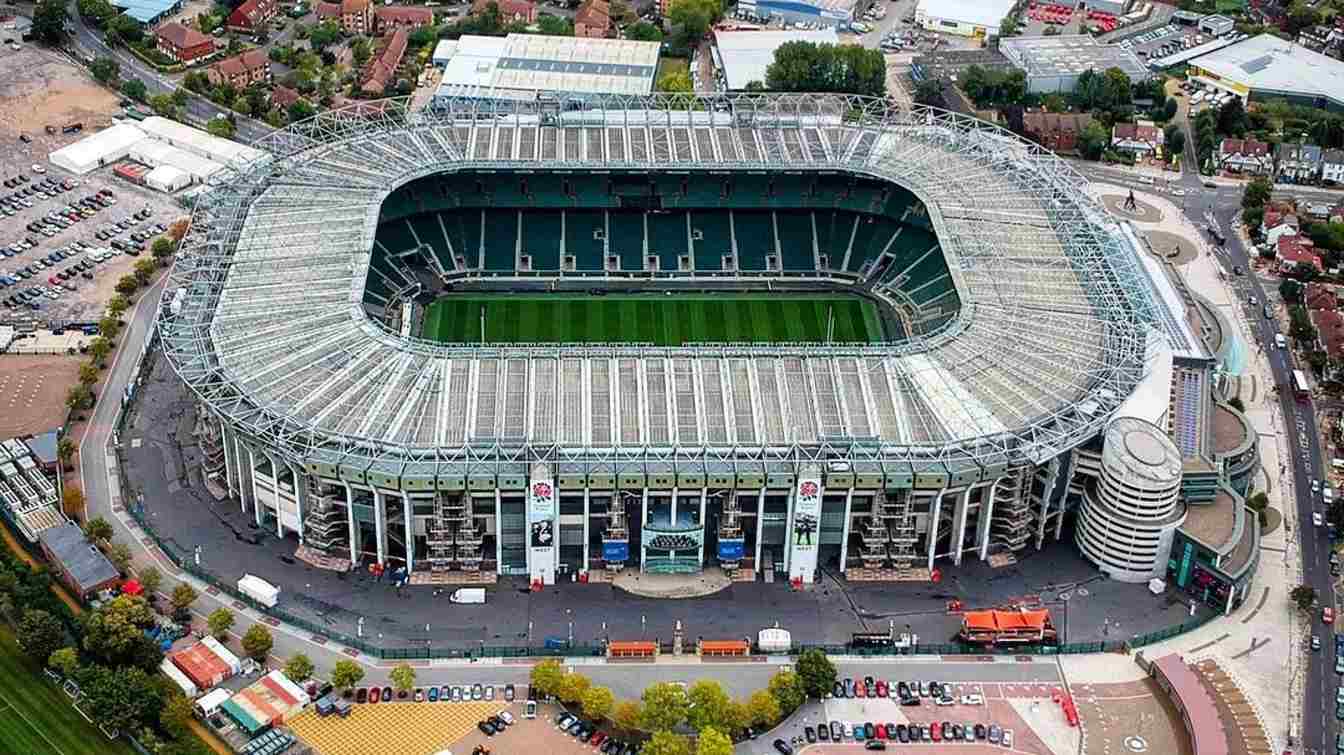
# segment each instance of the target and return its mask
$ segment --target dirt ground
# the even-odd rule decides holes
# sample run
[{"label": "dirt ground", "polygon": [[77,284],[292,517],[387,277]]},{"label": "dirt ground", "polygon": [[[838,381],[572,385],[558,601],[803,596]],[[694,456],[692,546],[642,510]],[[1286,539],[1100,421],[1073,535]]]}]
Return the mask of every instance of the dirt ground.
[{"label": "dirt ground", "polygon": [[1153,680],[1143,680],[1137,682],[1075,685],[1072,690],[1085,733],[1085,755],[1113,755],[1126,752],[1143,752],[1176,755],[1189,755],[1193,750],[1179,713]]},{"label": "dirt ground", "polygon": [[180,11],[164,20],[164,23],[175,21],[191,28],[195,28],[195,21],[200,14],[210,11],[216,4],[210,0],[188,0],[183,3]]},{"label": "dirt ground", "polygon": [[77,356],[31,355],[16,355],[2,354],[0,358],[0,438],[20,437],[52,429],[60,425],[65,415],[64,401],[67,390],[77,382],[81,358]]},{"label": "dirt ground", "polygon": [[[29,155],[21,160],[24,165],[45,161],[49,152],[75,140],[79,136],[46,135],[44,125],[60,126],[80,121],[89,129],[110,125],[112,116],[118,111],[118,98],[88,77],[82,70],[66,57],[25,43],[22,50],[15,52],[6,47],[0,50],[0,80],[4,81],[4,108],[0,108],[0,159],[7,163],[19,161],[19,152]],[[17,140],[20,133],[26,133],[34,139],[32,144],[22,144]]]}]

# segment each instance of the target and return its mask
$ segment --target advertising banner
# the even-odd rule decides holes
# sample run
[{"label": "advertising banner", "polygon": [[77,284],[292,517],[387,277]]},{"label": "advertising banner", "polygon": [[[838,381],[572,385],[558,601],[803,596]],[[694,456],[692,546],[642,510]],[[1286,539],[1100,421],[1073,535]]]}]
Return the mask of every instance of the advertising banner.
[{"label": "advertising banner", "polygon": [[629,544],[625,541],[603,541],[603,559],[608,562],[618,563],[622,563],[629,560]]},{"label": "advertising banner", "polygon": [[744,557],[745,551],[745,543],[744,539],[739,538],[735,539],[720,539],[718,545],[718,557],[720,561],[727,561],[732,562],[739,561]]},{"label": "advertising banner", "polygon": [[557,547],[556,492],[551,479],[539,479],[534,476],[528,489],[527,511],[529,540],[528,561],[530,580],[553,585],[555,576]]},{"label": "advertising banner", "polygon": [[800,579],[805,583],[814,581],[817,559],[820,513],[822,496],[820,480],[814,476],[804,476],[798,483],[795,493],[789,538],[790,552],[789,569],[790,579]]}]

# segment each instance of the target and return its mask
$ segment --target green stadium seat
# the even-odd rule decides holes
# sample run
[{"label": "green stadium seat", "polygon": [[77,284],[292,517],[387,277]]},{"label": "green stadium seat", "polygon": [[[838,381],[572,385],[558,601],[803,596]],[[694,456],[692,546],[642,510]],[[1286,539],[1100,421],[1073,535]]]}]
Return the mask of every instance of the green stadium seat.
[{"label": "green stadium seat", "polygon": [[845,253],[848,248],[857,217],[854,213],[840,210],[814,212],[818,253],[827,256],[829,269],[837,270],[842,268]]},{"label": "green stadium seat", "polygon": [[658,257],[660,271],[678,271],[680,267],[680,256],[690,255],[687,220],[687,212],[652,212],[646,214],[648,232],[647,255]]},{"label": "green stadium seat", "polygon": [[891,239],[897,226],[888,219],[877,215],[864,214],[859,215],[854,237],[849,249],[848,259],[845,268],[849,272],[858,273],[866,262],[876,259]]},{"label": "green stadium seat", "polygon": [[563,208],[575,206],[575,201],[564,192],[565,178],[555,174],[544,173],[527,175],[527,182],[528,194],[530,206],[541,208],[559,207]]},{"label": "green stadium seat", "polygon": [[782,270],[793,272],[815,272],[817,267],[815,254],[816,248],[813,224],[813,212],[775,212],[775,223],[778,233]]},{"label": "green stadium seat", "polygon": [[723,205],[743,209],[771,207],[773,203],[769,195],[770,177],[763,175],[740,175],[732,178],[731,183],[732,188],[729,200]]},{"label": "green stadium seat", "polygon": [[533,202],[522,190],[522,176],[499,175],[490,177],[489,185],[492,195],[492,202],[490,206],[501,208],[516,208],[532,206]]},{"label": "green stadium seat", "polygon": [[521,213],[522,229],[521,253],[532,257],[532,271],[558,272],[561,268],[562,216],[560,211],[548,211],[532,210]]},{"label": "green stadium seat", "polygon": [[691,212],[690,217],[692,253],[694,266],[697,271],[724,271],[723,256],[732,253],[732,235],[728,211],[720,209],[707,209]]},{"label": "green stadium seat", "polygon": [[[762,270],[767,269],[766,258],[777,254],[776,237],[772,212],[763,210],[734,210],[731,214],[739,264],[743,269]],[[741,260],[749,260],[744,267]]]},{"label": "green stadium seat", "polygon": [[567,177],[572,197],[570,204],[581,208],[613,206],[613,200],[609,193],[607,177],[602,175],[588,175],[577,174]]},{"label": "green stadium seat", "polygon": [[608,212],[609,253],[619,257],[621,272],[639,272],[644,270],[644,252],[645,246],[644,213],[637,211],[625,211],[613,210]]},{"label": "green stadium seat", "polygon": [[449,271],[454,270],[453,249],[448,238],[439,224],[440,213],[429,213],[415,216],[410,220],[411,226],[420,242],[430,245],[433,249],[442,266]]},{"label": "green stadium seat", "polygon": [[416,247],[417,243],[415,238],[412,234],[408,223],[404,218],[379,224],[374,238],[380,243],[391,253],[396,254]]},{"label": "green stadium seat", "polygon": [[566,254],[575,258],[577,271],[598,272],[604,271],[605,244],[601,238],[594,238],[594,230],[604,230],[604,212],[600,210],[568,210],[564,212],[565,228]]},{"label": "green stadium seat", "polygon": [[516,271],[516,256],[518,241],[518,226],[519,210],[484,210],[483,215],[482,234],[484,250],[484,270],[491,272],[502,272],[511,273]]}]

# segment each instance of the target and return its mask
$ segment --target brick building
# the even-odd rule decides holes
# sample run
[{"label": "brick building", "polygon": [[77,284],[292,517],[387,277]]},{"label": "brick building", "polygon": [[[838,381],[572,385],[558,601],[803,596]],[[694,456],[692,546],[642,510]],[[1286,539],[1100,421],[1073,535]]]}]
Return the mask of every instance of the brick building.
[{"label": "brick building", "polygon": [[579,7],[574,20],[574,36],[582,38],[606,38],[611,25],[609,3],[605,0],[587,0]]},{"label": "brick building", "polygon": [[255,34],[263,30],[276,14],[278,9],[277,0],[246,0],[229,15],[225,23],[227,29],[243,33]]},{"label": "brick building", "polygon": [[220,61],[210,66],[208,73],[209,82],[216,85],[227,84],[241,90],[254,83],[269,83],[271,77],[269,56],[263,49],[253,49]]},{"label": "brick building", "polygon": [[175,22],[170,22],[159,27],[155,32],[157,50],[177,62],[189,63],[213,54],[215,50],[212,38],[182,24]]}]

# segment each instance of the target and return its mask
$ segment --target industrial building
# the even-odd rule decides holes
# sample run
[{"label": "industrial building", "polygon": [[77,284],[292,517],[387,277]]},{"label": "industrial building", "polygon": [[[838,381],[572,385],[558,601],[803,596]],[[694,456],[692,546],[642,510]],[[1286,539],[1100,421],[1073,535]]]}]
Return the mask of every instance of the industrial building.
[{"label": "industrial building", "polygon": [[1134,0],[1082,0],[1081,4],[1089,10],[1107,13],[1116,16],[1121,16],[1127,13],[1132,5],[1134,4]]},{"label": "industrial building", "polygon": [[596,96],[609,94],[642,95],[653,91],[661,43],[628,40],[567,37],[515,33],[504,37],[464,35],[451,47],[440,46],[435,63],[442,65],[443,74],[434,98],[435,106],[447,106],[458,100],[528,101],[537,99],[545,93],[565,93],[571,96]]},{"label": "industrial building", "polygon": [[253,148],[162,117],[151,116],[138,123],[120,122],[49,154],[51,163],[79,175],[129,159],[153,169],[144,176],[143,182],[162,191],[174,191],[195,183],[203,183],[227,167],[237,167],[263,160],[266,154]]},{"label": "industrial building", "polygon": [[854,20],[858,0],[741,0],[737,6],[738,10],[755,16],[781,20],[798,24],[811,24],[818,28],[827,27],[847,29]]},{"label": "industrial building", "polygon": [[715,44],[712,48],[715,65],[723,72],[727,91],[742,91],[753,81],[764,83],[768,66],[773,62],[775,51],[784,44],[798,41],[836,45],[840,41],[837,32],[832,28],[822,30],[760,31],[715,31]]},{"label": "industrial building", "polygon": [[1335,111],[1344,110],[1344,62],[1268,34],[1264,34],[1244,40],[1189,61],[1188,75],[1191,81],[1210,86],[1250,101],[1283,99],[1295,104]]},{"label": "industrial building", "polygon": [[1071,92],[1082,74],[1090,69],[1099,73],[1111,68],[1119,68],[1133,81],[1141,81],[1151,76],[1149,70],[1131,50],[1115,45],[1103,45],[1090,35],[1063,35],[1047,37],[1016,37],[1000,40],[999,49],[1013,64],[1025,72],[1029,93],[1056,93]]},{"label": "industrial building", "polygon": [[919,0],[915,13],[915,24],[927,30],[970,37],[997,36],[1001,22],[1017,4],[1019,0]]}]

